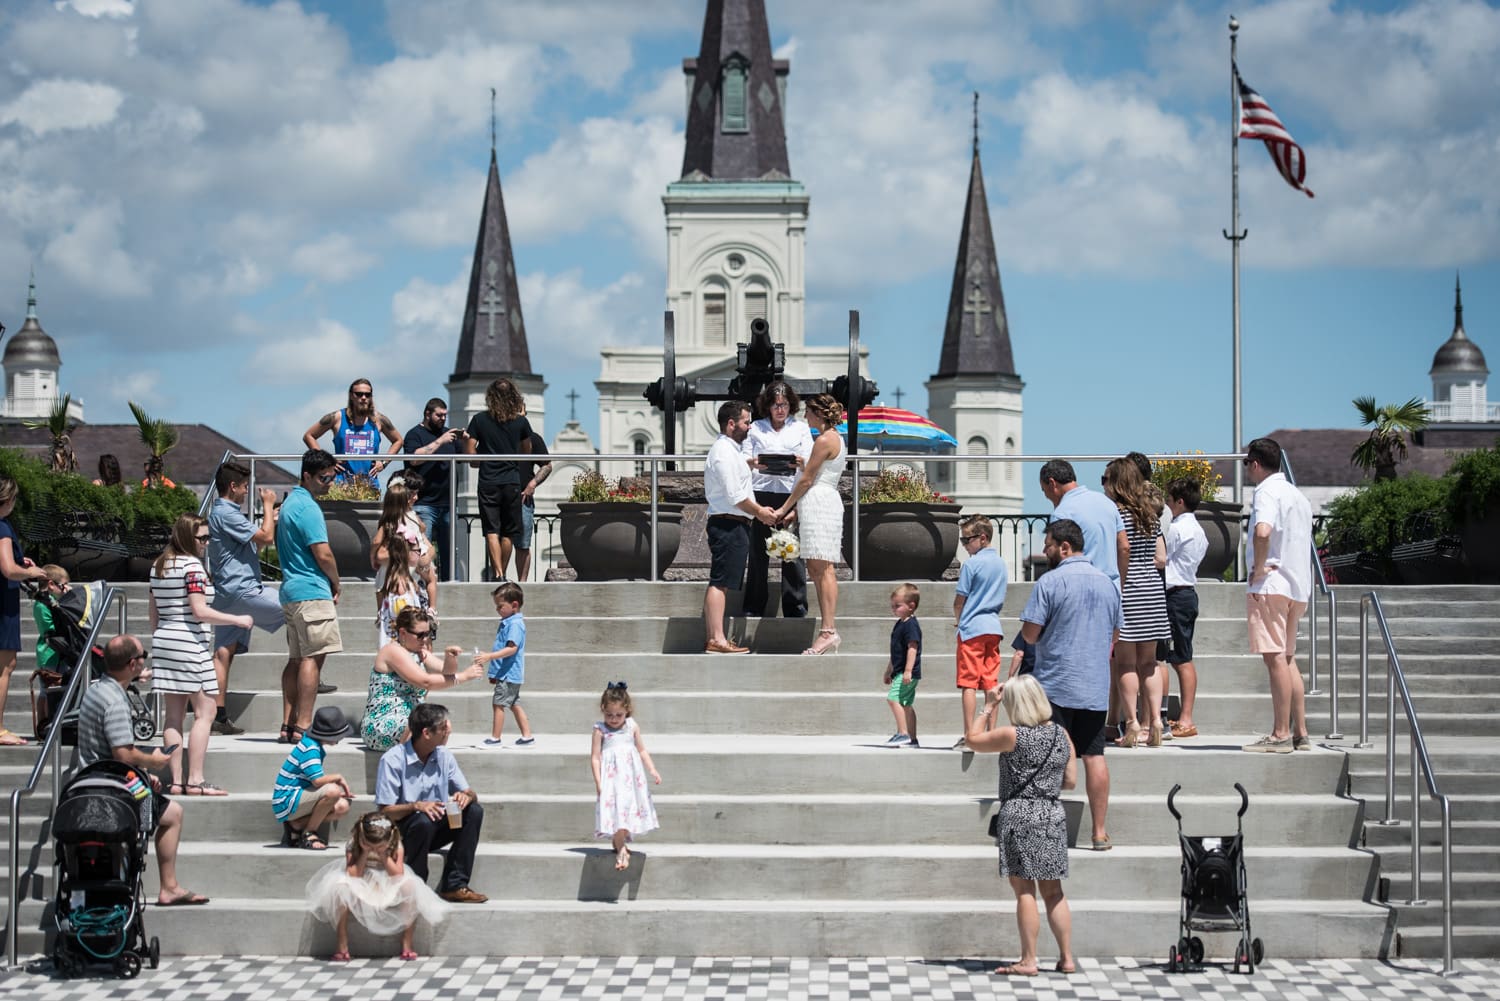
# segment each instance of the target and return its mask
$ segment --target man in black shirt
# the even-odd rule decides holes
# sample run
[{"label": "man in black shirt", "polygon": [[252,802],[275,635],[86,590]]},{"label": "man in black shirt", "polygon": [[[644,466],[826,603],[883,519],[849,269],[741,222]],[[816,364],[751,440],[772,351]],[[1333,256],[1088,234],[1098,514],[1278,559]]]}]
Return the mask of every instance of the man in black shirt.
[{"label": "man in black shirt", "polygon": [[[451,569],[448,565],[451,527],[450,463],[407,460],[406,466],[422,478],[422,486],[416,501],[415,511],[435,549],[442,580],[451,580]],[[447,427],[448,407],[443,399],[433,398],[425,404],[423,421],[409,430],[404,437],[404,453],[411,455],[456,455],[466,433],[461,429]]]},{"label": "man in black shirt", "polygon": [[[508,571],[511,554],[522,534],[522,484],[515,460],[496,460],[479,463],[477,497],[481,523],[494,579],[504,579]],[[530,454],[532,429],[525,416],[525,404],[520,392],[510,380],[499,377],[486,390],[486,411],[475,415],[468,425],[464,447],[469,454],[509,455]]]}]

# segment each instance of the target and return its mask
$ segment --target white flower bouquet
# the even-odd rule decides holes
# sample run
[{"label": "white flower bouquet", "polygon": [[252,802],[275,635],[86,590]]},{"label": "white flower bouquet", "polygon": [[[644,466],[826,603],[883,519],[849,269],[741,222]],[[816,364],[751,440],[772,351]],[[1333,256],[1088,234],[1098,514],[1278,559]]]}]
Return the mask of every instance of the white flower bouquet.
[{"label": "white flower bouquet", "polygon": [[792,560],[796,559],[800,551],[799,539],[794,533],[786,529],[779,529],[772,532],[766,542],[766,554],[785,560]]}]

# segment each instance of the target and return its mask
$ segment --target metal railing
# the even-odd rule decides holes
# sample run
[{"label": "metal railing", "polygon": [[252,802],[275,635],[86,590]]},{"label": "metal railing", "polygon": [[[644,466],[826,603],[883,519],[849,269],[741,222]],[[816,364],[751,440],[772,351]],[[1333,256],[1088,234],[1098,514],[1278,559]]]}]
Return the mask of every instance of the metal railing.
[{"label": "metal railing", "polygon": [[[7,956],[10,967],[19,966],[19,927],[21,874],[20,857],[20,819],[21,801],[34,793],[45,770],[50,766],[52,776],[49,818],[55,814],[62,786],[62,737],[64,716],[78,704],[91,681],[92,668],[91,653],[111,607],[118,600],[118,626],[120,634],[127,631],[128,623],[124,592],[115,587],[106,585],[101,604],[93,618],[83,650],[51,719],[47,735],[38,752],[37,760],[26,782],[11,792],[9,803],[9,820]],[[54,857],[54,884],[57,863]]]},{"label": "metal railing", "polygon": [[1372,615],[1379,629],[1387,660],[1385,783],[1385,816],[1378,823],[1382,826],[1394,826],[1400,823],[1395,817],[1396,724],[1395,705],[1399,695],[1410,733],[1411,753],[1411,890],[1406,905],[1423,906],[1428,902],[1421,897],[1421,791],[1424,780],[1429,797],[1439,805],[1441,817],[1443,972],[1445,976],[1455,972],[1453,956],[1453,917],[1451,804],[1449,798],[1441,793],[1416,710],[1378,595],[1371,590],[1360,598],[1360,747],[1370,747],[1368,703],[1369,664],[1369,626]]},{"label": "metal railing", "polygon": [[[657,547],[659,478],[664,463],[703,464],[705,454],[617,453],[551,453],[544,457],[527,454],[421,455],[420,462],[442,462],[449,466],[450,530],[445,564],[451,576],[457,567],[458,533],[452,530],[457,519],[468,516],[457,511],[457,475],[459,466],[487,462],[527,462],[548,461],[557,465],[580,464],[596,467],[608,463],[618,463],[625,469],[648,463],[650,507],[650,579],[660,578]],[[1111,454],[1047,455],[988,454],[984,455],[946,455],[881,452],[848,455],[852,484],[852,537],[860,538],[860,468],[898,463],[920,468],[927,464],[994,463],[1041,464],[1056,458],[1076,462],[1109,462],[1119,456]],[[256,469],[258,462],[300,463],[301,454],[239,453],[225,456],[246,461],[250,465],[250,497],[255,497]],[[1240,460],[1240,453],[1196,454],[1189,456],[1195,460]],[[851,568],[854,580],[860,580],[860,546],[853,546]],[[1021,514],[994,517],[1016,518],[1030,525],[1049,516]],[[1147,456],[1153,460],[1182,460],[1181,453],[1166,453]],[[334,455],[336,460],[370,458],[340,452]],[[407,460],[412,457],[399,454],[386,458]]]}]

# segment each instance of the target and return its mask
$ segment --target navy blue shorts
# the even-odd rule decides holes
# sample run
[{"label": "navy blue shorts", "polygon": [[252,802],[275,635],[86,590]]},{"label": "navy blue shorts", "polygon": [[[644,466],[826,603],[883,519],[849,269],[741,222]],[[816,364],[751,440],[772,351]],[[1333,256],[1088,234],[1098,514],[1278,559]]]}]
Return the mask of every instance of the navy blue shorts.
[{"label": "navy blue shorts", "polygon": [[736,517],[717,515],[709,517],[706,528],[711,557],[710,585],[728,590],[741,590],[744,583],[745,571],[749,553],[749,520]]},{"label": "navy blue shorts", "polygon": [[1106,711],[1068,708],[1051,703],[1053,721],[1065,729],[1073,743],[1075,753],[1080,757],[1102,755],[1105,747]]},{"label": "navy blue shorts", "polygon": [[1195,588],[1183,587],[1179,589],[1168,590],[1166,594],[1166,608],[1171,636],[1171,643],[1164,659],[1171,665],[1179,665],[1193,660],[1193,639],[1195,625],[1199,610],[1199,600]]}]

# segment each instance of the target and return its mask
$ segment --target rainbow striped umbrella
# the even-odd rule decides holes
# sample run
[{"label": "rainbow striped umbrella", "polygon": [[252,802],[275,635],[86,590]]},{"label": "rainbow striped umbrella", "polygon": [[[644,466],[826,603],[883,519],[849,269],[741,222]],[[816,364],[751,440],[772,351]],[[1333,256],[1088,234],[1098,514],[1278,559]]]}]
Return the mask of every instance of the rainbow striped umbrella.
[{"label": "rainbow striped umbrella", "polygon": [[[858,434],[861,445],[872,439],[877,450],[889,450],[899,452],[937,452],[944,448],[957,445],[956,439],[942,428],[921,415],[903,409],[880,406],[867,406],[860,409],[858,416]],[[838,431],[847,437],[848,427],[846,421],[838,426]]]}]

